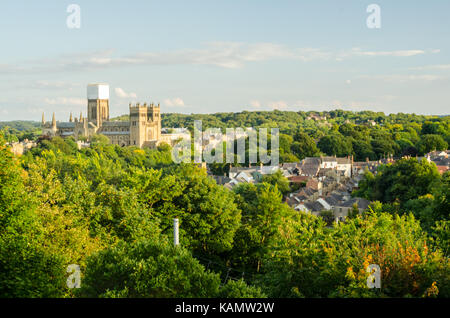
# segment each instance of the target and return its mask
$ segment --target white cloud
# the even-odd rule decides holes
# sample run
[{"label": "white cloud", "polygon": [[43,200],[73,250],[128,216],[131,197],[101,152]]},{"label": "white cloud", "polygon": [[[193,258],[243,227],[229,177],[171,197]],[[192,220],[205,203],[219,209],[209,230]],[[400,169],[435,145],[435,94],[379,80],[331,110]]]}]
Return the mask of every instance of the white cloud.
[{"label": "white cloud", "polygon": [[366,56],[375,57],[379,56],[386,57],[384,56],[401,57],[407,57],[424,54],[427,53],[423,50],[405,50],[383,51],[363,51],[362,49],[358,48],[353,48],[347,53],[344,53],[344,57],[347,54],[350,56]]},{"label": "white cloud", "polygon": [[48,105],[71,105],[82,106],[86,106],[86,99],[80,98],[70,98],[62,97],[59,97],[55,98],[46,98],[44,99],[44,103]]},{"label": "white cloud", "polygon": [[438,65],[430,65],[417,67],[409,68],[412,70],[449,70],[450,68],[450,64],[442,64]]},{"label": "white cloud", "polygon": [[261,103],[257,100],[252,100],[251,102],[250,100],[249,106],[255,109],[260,109],[261,107]]},{"label": "white cloud", "polygon": [[268,61],[278,59],[288,59],[306,62],[317,60],[335,60],[340,61],[354,57],[408,57],[430,53],[438,53],[440,50],[423,50],[419,49],[386,51],[373,51],[356,48],[340,51],[332,51],[319,48],[291,48],[283,45],[272,43],[214,42],[206,44],[203,48],[195,49],[188,48],[162,52],[141,52],[127,56],[116,56],[114,50],[106,50],[91,52],[84,52],[67,55],[62,55],[56,58],[48,58],[21,63],[20,67],[13,65],[0,65],[2,73],[14,71],[34,73],[89,70],[101,68],[137,65],[210,65],[225,68],[241,68],[248,63]]},{"label": "white cloud", "polygon": [[446,77],[441,76],[428,74],[414,75],[404,75],[394,74],[392,75],[388,75],[366,76],[362,76],[359,78],[369,79],[380,80],[391,83],[402,83],[412,81],[416,81],[427,82],[439,80],[444,78]]},{"label": "white cloud", "polygon": [[173,98],[171,99],[165,99],[163,102],[165,106],[171,107],[176,106],[181,107],[185,106],[185,105],[184,101],[180,98]]},{"label": "white cloud", "polygon": [[79,87],[79,84],[63,82],[64,81],[54,81],[54,82],[42,80],[39,80],[35,82],[28,86],[23,85],[20,87],[28,87],[36,89],[50,89],[54,90],[67,89],[71,90],[75,87]]},{"label": "white cloud", "polygon": [[125,92],[122,88],[118,87],[116,87],[114,91],[115,91],[116,96],[120,98],[130,98],[135,99],[137,98],[137,94],[132,92],[128,93]]},{"label": "white cloud", "polygon": [[288,106],[286,102],[284,101],[279,101],[275,102],[271,102],[268,104],[269,108],[274,109],[282,110],[287,108]]}]

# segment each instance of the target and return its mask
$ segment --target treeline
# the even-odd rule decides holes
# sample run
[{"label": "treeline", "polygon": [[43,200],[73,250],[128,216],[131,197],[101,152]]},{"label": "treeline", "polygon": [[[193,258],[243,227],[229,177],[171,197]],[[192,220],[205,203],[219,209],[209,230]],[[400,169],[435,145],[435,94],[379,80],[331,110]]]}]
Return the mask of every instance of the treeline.
[{"label": "treeline", "polygon": [[[343,157],[352,155],[355,161],[378,160],[385,157],[392,156],[399,158],[405,156],[422,156],[430,151],[447,149],[450,142],[450,117],[425,116],[412,114],[393,114],[387,115],[370,111],[356,112],[338,110],[326,112],[303,112],[281,111],[270,111],[208,114],[204,115],[200,114],[185,115],[181,114],[162,114],[163,127],[185,127],[192,130],[195,120],[202,120],[203,129],[219,127],[224,131],[228,127],[279,128],[280,162],[297,162],[309,156],[316,156],[325,155]],[[214,171],[219,174],[227,171],[226,165],[214,165]]]},{"label": "treeline", "polygon": [[[307,156],[325,155],[348,156],[354,156],[354,161],[377,160],[391,155],[396,157],[409,156],[421,156],[433,150],[446,150],[450,142],[450,116],[427,116],[401,113],[386,115],[381,112],[362,111],[357,112],[338,110],[318,112],[275,111],[262,111],[231,113],[201,114],[162,114],[162,126],[172,128],[188,128],[192,133],[195,120],[202,120],[202,129],[213,128],[221,128],[224,133],[228,127],[280,128],[280,162],[296,162]],[[0,129],[4,128],[6,141],[15,141],[27,139],[35,139],[40,133],[39,122],[14,121],[16,122],[0,122]],[[128,115],[124,115],[111,120],[128,120]]]},{"label": "treeline", "polygon": [[[231,191],[219,186],[202,169],[190,164],[174,165],[171,159],[171,149],[166,145],[154,150],[111,145],[103,135],[94,137],[90,147],[78,151],[74,139],[41,140],[38,146],[19,158],[12,155],[0,136],[0,297],[353,297],[450,297],[450,266],[441,241],[422,229],[420,221],[412,214],[394,214],[375,205],[363,214],[329,228],[321,218],[295,211],[283,202],[278,181],[267,178],[260,184],[244,184]],[[369,273],[365,270],[369,264],[379,264],[382,272],[382,290],[367,289],[366,283]],[[66,268],[71,264],[78,264],[82,272],[80,289],[68,289]],[[180,247],[172,246],[172,221],[174,217],[180,218]]]},{"label": "treeline", "polygon": [[37,138],[41,135],[42,131],[39,122],[27,121],[19,121],[1,122],[0,120],[0,128],[3,132],[4,137],[7,142],[15,142],[22,141],[26,139],[33,140]]},{"label": "treeline", "polygon": [[251,112],[183,115],[184,114],[163,114],[163,127],[183,127],[192,128],[194,120],[202,120],[203,129],[215,127],[224,129],[228,127],[253,127],[280,128],[280,147],[281,161],[292,162],[302,159],[306,156],[314,156],[320,153],[328,155],[345,156],[353,156],[356,161],[375,160],[391,155],[398,157],[422,155],[430,151],[447,149],[450,142],[450,117],[427,116],[403,113],[386,115],[384,113],[367,111],[357,112],[338,110],[322,112],[304,112],[282,111],[275,110]]}]

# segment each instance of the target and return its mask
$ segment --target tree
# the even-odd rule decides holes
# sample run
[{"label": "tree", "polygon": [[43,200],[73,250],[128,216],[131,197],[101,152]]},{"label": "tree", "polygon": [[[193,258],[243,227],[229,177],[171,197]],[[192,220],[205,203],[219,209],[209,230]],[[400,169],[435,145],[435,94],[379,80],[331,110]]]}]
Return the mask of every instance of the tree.
[{"label": "tree", "polygon": [[267,296],[262,292],[260,288],[247,285],[243,279],[235,281],[230,279],[219,291],[218,298],[263,298]]},{"label": "tree", "polygon": [[347,156],[352,154],[353,150],[351,141],[350,141],[339,134],[332,134],[334,135],[329,135],[322,137],[319,141],[317,145],[320,150],[330,156],[335,155],[341,157]]},{"label": "tree", "polygon": [[241,268],[250,277],[261,270],[263,257],[269,252],[268,247],[273,240],[277,240],[279,229],[285,219],[288,219],[294,215],[295,211],[281,201],[282,197],[276,186],[272,186],[266,183],[261,183],[257,185],[251,184],[241,184],[234,190],[238,196],[238,205],[242,212],[242,223],[235,236],[233,249],[231,253],[233,267]]},{"label": "tree", "polygon": [[36,213],[37,204],[25,190],[24,181],[26,174],[20,167],[10,151],[5,147],[2,135],[0,135],[0,297],[59,297],[63,295],[64,281],[64,263],[62,257],[43,244],[44,230]]},{"label": "tree", "polygon": [[390,155],[396,154],[400,152],[400,148],[398,144],[392,139],[391,135],[385,132],[379,132],[377,131],[372,133],[372,137],[371,144],[372,148],[378,159]]},{"label": "tree", "polygon": [[[379,213],[369,212],[364,215],[352,218],[330,229],[325,229],[323,223],[307,218],[297,224],[295,231],[283,232],[279,240],[274,242],[273,252],[266,264],[266,275],[262,278],[267,294],[271,297],[412,297],[433,296],[448,297],[450,291],[449,287],[450,267],[447,258],[443,257],[442,251],[429,246],[426,234],[421,230],[419,222],[412,216],[393,216],[387,213]],[[369,275],[366,270],[370,264],[379,264],[382,275],[382,290],[367,289],[366,282]]]},{"label": "tree", "polygon": [[283,175],[281,171],[282,170],[277,170],[275,173],[263,176],[262,181],[263,182],[270,184],[274,186],[276,185],[278,190],[280,191],[282,195],[284,195],[288,194],[291,190],[289,184],[289,180],[285,177]]},{"label": "tree", "polygon": [[137,298],[146,297],[171,298],[218,297],[259,297],[263,296],[259,289],[247,286],[244,282],[229,282],[221,288],[219,275],[206,270],[184,247],[170,245],[166,240],[159,241],[146,240],[133,244],[120,243],[116,246],[102,251],[88,258],[88,266],[78,295],[82,297],[130,297]]},{"label": "tree", "polygon": [[133,173],[125,178],[122,185],[129,190],[136,189],[138,198],[146,207],[154,210],[152,217],[159,219],[164,233],[171,231],[173,218],[178,217],[180,221],[180,241],[182,245],[201,253],[220,252],[231,249],[235,232],[239,226],[241,214],[234,201],[234,194],[217,184],[213,179],[208,177],[205,171],[192,165],[179,165],[181,166],[168,169],[164,172],[152,169],[132,169]]},{"label": "tree", "polygon": [[324,210],[319,212],[319,216],[326,222],[327,226],[332,226],[335,220],[333,211],[328,210]]},{"label": "tree", "polygon": [[316,145],[314,139],[309,136],[305,133],[301,131],[299,131],[295,134],[294,139],[296,141],[294,141],[291,146],[291,150],[299,159],[303,159],[306,157],[310,157],[318,155],[320,152]]},{"label": "tree", "polygon": [[384,203],[391,203],[397,200],[402,204],[406,203],[409,199],[415,199],[421,196],[432,193],[439,182],[440,176],[434,163],[430,163],[426,160],[419,161],[414,157],[409,159],[401,159],[392,164],[387,165],[380,168],[376,177],[369,191],[372,193],[371,200],[378,200]]},{"label": "tree", "polygon": [[353,150],[355,154],[355,161],[364,161],[368,158],[370,160],[375,160],[377,159],[376,155],[372,149],[372,147],[370,143],[364,140],[357,140],[353,139],[352,142]]},{"label": "tree", "polygon": [[353,218],[357,217],[360,213],[359,208],[358,210],[358,205],[355,203],[354,205],[353,203],[352,210],[349,211],[347,219],[348,218]]},{"label": "tree", "polygon": [[448,146],[447,142],[439,135],[427,134],[428,135],[423,135],[417,146],[418,150],[420,154],[424,154],[435,150],[446,150]]}]

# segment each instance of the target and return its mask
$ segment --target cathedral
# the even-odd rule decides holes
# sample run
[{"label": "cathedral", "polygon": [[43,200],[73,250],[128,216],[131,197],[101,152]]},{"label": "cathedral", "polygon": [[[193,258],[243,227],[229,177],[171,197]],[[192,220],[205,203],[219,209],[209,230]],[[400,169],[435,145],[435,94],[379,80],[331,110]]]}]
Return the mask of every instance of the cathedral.
[{"label": "cathedral", "polygon": [[136,146],[141,148],[146,147],[154,148],[163,141],[171,145],[177,140],[181,138],[190,138],[189,133],[185,130],[174,133],[162,133],[160,110],[160,105],[150,104],[143,104],[129,105],[129,121],[110,121],[109,116],[109,86],[106,84],[90,84],[87,88],[87,118],[80,114],[80,118],[73,118],[71,113],[69,122],[56,122],[54,112],[52,122],[45,122],[44,113],[42,116],[42,127],[43,135],[51,137],[55,136],[66,137],[73,136],[76,140],[80,137],[89,137],[95,134],[101,134],[107,136],[112,144],[123,146]]}]

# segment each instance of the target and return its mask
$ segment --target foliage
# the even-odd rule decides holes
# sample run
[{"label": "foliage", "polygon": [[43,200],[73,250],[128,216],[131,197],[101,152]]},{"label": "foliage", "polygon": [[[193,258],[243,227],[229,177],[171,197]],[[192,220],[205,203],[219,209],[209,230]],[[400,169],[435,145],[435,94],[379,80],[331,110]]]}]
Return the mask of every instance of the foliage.
[{"label": "foliage", "polygon": [[[284,232],[274,248],[274,255],[269,259],[266,267],[267,273],[263,279],[268,293],[270,297],[417,297],[430,296],[431,291],[441,297],[448,297],[450,270],[448,258],[444,257],[439,249],[433,250],[428,246],[426,234],[422,231],[418,222],[411,216],[395,216],[385,213],[370,213],[350,219],[346,224],[341,223],[333,228],[325,230],[321,223],[306,219],[296,227],[294,231]],[[377,264],[381,267],[382,283],[381,290],[368,289],[366,283],[369,274],[366,270],[369,264]]]},{"label": "foliage", "polygon": [[[366,171],[355,194],[373,201],[368,212],[361,214],[354,206],[345,222],[326,224],[321,218],[295,211],[283,202],[283,196],[292,190],[281,173],[264,176],[261,183],[240,185],[232,191],[218,185],[202,169],[190,164],[174,165],[170,146],[164,144],[155,149],[112,146],[102,134],[91,138],[91,147],[79,150],[73,138],[38,139],[38,145],[19,158],[15,157],[4,143],[39,136],[39,123],[15,123],[1,124],[0,143],[0,297],[265,297],[449,297],[449,272],[448,267],[450,174],[439,175],[434,164],[425,160],[405,159],[380,167],[376,175]],[[163,125],[171,127],[192,127],[193,120],[202,119],[204,128],[217,127],[278,127],[280,131],[280,153],[282,162],[297,161],[305,157],[325,154],[342,156],[353,155],[356,160],[376,160],[388,155],[413,155],[447,147],[450,135],[449,117],[442,117],[335,110],[328,112],[249,112],[200,115],[163,114]],[[69,264],[79,264],[82,272],[82,290],[77,292],[66,288],[66,269]],[[376,291],[366,288],[368,263],[380,264],[382,271],[382,290]],[[180,247],[171,247],[173,217],[180,218]],[[209,168],[221,174],[227,170],[228,165],[218,164]],[[227,275],[230,271],[239,274],[240,281]]]},{"label": "foliage", "polygon": [[214,297],[259,297],[263,296],[259,289],[250,287],[243,282],[236,282],[230,281],[221,288],[219,275],[206,270],[185,248],[172,246],[166,241],[159,241],[145,240],[134,244],[121,243],[115,247],[104,250],[94,255],[89,258],[86,274],[79,295],[83,297],[131,297],[135,298],[146,297],[175,297],[179,298]]},{"label": "foliage", "polygon": [[284,195],[288,194],[291,190],[289,184],[289,180],[285,177],[283,175],[281,171],[282,170],[277,170],[275,173],[266,175],[263,176],[262,181],[263,182],[270,184],[274,186],[276,185],[278,190]]}]

